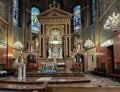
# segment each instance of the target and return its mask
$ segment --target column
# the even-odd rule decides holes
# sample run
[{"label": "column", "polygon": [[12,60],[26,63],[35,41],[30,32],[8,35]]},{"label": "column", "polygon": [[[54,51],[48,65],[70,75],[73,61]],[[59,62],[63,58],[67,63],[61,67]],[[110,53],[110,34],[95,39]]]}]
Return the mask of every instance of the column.
[{"label": "column", "polygon": [[69,34],[69,24],[67,22],[67,34]]},{"label": "column", "polygon": [[69,37],[69,56],[71,56],[71,37]]},{"label": "column", "polygon": [[41,36],[43,33],[43,25],[41,23]]},{"label": "column", "polygon": [[46,41],[45,43],[45,38],[43,38],[43,55],[45,59],[46,55],[46,43],[45,45]]},{"label": "column", "polygon": [[43,38],[41,38],[41,56],[43,56],[44,48],[43,49],[44,43]]},{"label": "column", "polygon": [[65,49],[65,55],[68,55],[68,47],[67,40],[67,36],[65,39],[65,46],[66,44]]},{"label": "column", "polygon": [[69,22],[69,35],[71,32],[71,26]]},{"label": "column", "polygon": [[67,24],[65,24],[65,34],[67,34]]},{"label": "column", "polygon": [[18,67],[18,79],[22,79],[22,66],[20,64]]},{"label": "column", "polygon": [[45,34],[45,28],[44,24],[42,24],[43,26],[43,34]]},{"label": "column", "polygon": [[41,38],[39,38],[39,56],[41,56]]},{"label": "column", "polygon": [[23,77],[25,80],[26,76],[26,64],[23,64]]}]

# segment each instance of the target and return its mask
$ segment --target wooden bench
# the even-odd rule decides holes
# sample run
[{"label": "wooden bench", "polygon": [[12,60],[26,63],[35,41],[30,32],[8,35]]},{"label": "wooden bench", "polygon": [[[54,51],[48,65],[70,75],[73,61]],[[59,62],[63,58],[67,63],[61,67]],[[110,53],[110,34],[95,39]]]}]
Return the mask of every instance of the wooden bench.
[{"label": "wooden bench", "polygon": [[115,80],[120,81],[120,74],[109,74],[110,78],[113,80]]},{"label": "wooden bench", "polygon": [[115,73],[109,74],[109,75],[112,80],[115,80],[120,81],[120,69],[118,68],[116,68],[114,72]]},{"label": "wooden bench", "polygon": [[92,71],[92,74],[103,77],[107,76],[106,75],[106,73],[101,71]]}]

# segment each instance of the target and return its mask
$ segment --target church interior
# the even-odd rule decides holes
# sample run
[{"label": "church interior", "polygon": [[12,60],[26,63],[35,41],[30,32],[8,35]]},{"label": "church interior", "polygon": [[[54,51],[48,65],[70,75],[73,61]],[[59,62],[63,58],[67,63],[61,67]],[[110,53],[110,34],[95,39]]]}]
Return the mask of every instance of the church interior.
[{"label": "church interior", "polygon": [[120,89],[120,41],[120,0],[0,0],[0,92],[89,92],[118,92]]}]

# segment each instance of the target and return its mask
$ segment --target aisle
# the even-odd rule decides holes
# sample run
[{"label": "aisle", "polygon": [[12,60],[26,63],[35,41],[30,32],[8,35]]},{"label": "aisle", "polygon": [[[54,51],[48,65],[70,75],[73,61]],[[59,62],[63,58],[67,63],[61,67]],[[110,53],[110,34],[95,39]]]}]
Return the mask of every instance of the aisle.
[{"label": "aisle", "polygon": [[111,79],[106,77],[102,77],[90,74],[85,74],[91,81],[92,85],[93,83],[98,84],[95,86],[102,87],[120,87],[120,82],[111,80]]}]

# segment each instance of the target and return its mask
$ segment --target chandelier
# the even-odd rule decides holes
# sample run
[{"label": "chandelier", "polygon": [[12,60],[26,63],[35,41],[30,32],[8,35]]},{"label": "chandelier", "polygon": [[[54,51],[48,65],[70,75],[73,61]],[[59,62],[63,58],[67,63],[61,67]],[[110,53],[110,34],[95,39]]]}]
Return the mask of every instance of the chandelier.
[{"label": "chandelier", "polygon": [[109,16],[104,25],[104,29],[107,30],[116,31],[117,30],[120,23],[120,14],[115,14],[117,13],[113,12],[112,16]]},{"label": "chandelier", "polygon": [[17,41],[14,43],[14,47],[18,49],[22,49],[23,47],[22,43],[19,41]]},{"label": "chandelier", "polygon": [[84,46],[84,47],[88,49],[94,47],[94,44],[92,40],[89,39],[85,41]]}]

